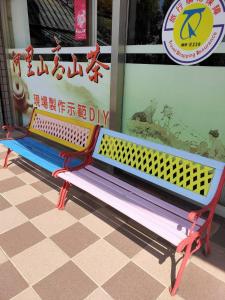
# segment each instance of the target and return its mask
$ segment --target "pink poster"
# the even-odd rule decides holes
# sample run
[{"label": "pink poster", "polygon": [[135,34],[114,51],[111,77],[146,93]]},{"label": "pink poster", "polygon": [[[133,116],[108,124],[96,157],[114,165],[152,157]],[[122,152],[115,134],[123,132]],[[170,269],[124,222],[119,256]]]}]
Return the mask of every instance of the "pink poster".
[{"label": "pink poster", "polygon": [[75,40],[77,41],[86,40],[87,38],[87,28],[86,13],[87,11],[86,0],[74,0],[74,18],[75,36]]}]

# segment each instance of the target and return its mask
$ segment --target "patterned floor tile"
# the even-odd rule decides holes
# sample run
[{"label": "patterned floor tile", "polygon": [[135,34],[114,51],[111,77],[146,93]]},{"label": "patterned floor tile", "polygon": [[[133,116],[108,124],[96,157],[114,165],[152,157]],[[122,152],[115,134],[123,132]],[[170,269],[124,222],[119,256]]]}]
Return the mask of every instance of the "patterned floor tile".
[{"label": "patterned floor tile", "polygon": [[155,300],[162,292],[165,288],[159,282],[154,279],[133,263],[130,263],[121,270],[106,282],[103,286],[107,293],[111,295],[113,299],[118,300],[122,300],[120,299],[127,300],[135,299],[146,300]]},{"label": "patterned floor tile", "polygon": [[101,239],[95,243],[84,250],[79,254],[74,257],[73,260],[81,269],[100,285],[107,281],[108,279],[121,269],[124,265],[128,263],[129,259],[123,253],[119,251],[104,240]]},{"label": "patterned floor tile", "polygon": [[126,216],[122,215],[117,211],[111,207],[102,207],[98,209],[94,212],[94,216],[95,215],[108,224],[112,225],[110,226],[115,226],[115,228],[116,228],[125,224]]},{"label": "patterned floor tile", "polygon": [[197,300],[202,299],[207,300],[224,299],[225,291],[225,283],[217,279],[197,266],[192,263],[190,263],[185,270],[178,292],[178,295],[188,300]]},{"label": "patterned floor tile", "polygon": [[[0,193],[4,193],[9,191],[9,192],[13,189],[15,189],[23,186],[24,184],[24,182],[15,176],[7,179],[5,179],[0,181]],[[4,170],[3,168],[2,170]]]},{"label": "patterned floor tile", "polygon": [[[175,253],[175,249],[167,248],[160,244],[155,244],[151,247],[149,246],[145,249],[141,250],[138,254],[133,257],[132,261],[144,270],[150,275],[154,278],[161,282],[164,286],[169,287],[174,280],[176,275],[176,272],[179,268],[182,260],[178,260],[182,257],[179,253]],[[177,261],[179,261],[177,265],[176,264]]]},{"label": "patterned floor tile", "polygon": [[214,241],[212,242],[216,243],[222,247],[225,248],[225,222],[223,222],[220,227],[216,232],[216,233],[212,235],[211,241]]},{"label": "patterned floor tile", "polygon": [[0,265],[0,281],[1,285],[0,292],[0,299],[5,300],[7,300],[11,298],[25,289],[28,285],[13,265],[9,262],[6,262]]},{"label": "patterned floor tile", "polygon": [[53,209],[34,218],[31,221],[43,234],[49,237],[61,231],[78,221],[75,218],[65,211],[54,208],[55,209]]},{"label": "patterned floor tile", "polygon": [[[79,220],[84,217],[90,214],[91,211],[93,211],[93,209],[85,207],[84,206],[81,202],[80,204],[76,199],[75,201],[70,199],[70,201],[68,201],[66,205],[65,210],[72,215],[77,219]],[[75,202],[76,201],[78,202]]]},{"label": "patterned floor tile", "polygon": [[63,266],[47,277],[42,280],[34,286],[35,291],[38,293],[42,300],[48,300],[52,299],[57,300],[81,300],[85,298],[97,288],[96,284],[92,281],[76,266],[71,262],[69,262]]},{"label": "patterned floor tile", "polygon": [[93,211],[99,209],[104,206],[104,203],[94,197],[83,190],[79,190],[79,195],[77,192],[77,188],[75,188],[73,193],[73,189],[71,194],[78,198],[80,200],[88,206],[88,208],[92,210]]},{"label": "patterned floor tile", "polygon": [[29,222],[27,222],[15,228],[0,235],[0,245],[9,257],[11,257],[17,254],[30,247],[44,239],[46,237],[39,231]]},{"label": "patterned floor tile", "polygon": [[2,249],[0,247],[0,265],[8,261],[8,260],[7,256],[3,253]]},{"label": "patterned floor tile", "polygon": [[39,181],[40,180],[36,177],[26,172],[22,173],[18,175],[19,179],[21,179],[21,180],[25,182],[23,183],[30,184],[31,184]]},{"label": "patterned floor tile", "polygon": [[11,298],[11,300],[42,300],[39,296],[33,289],[33,288],[30,287],[30,288],[25,289],[24,291],[16,295],[15,297]]},{"label": "patterned floor tile", "polygon": [[0,169],[3,169],[4,162],[3,159],[0,158]]},{"label": "patterned floor tile", "polygon": [[4,159],[5,158],[7,149],[2,149],[2,151],[0,153],[0,159]]},{"label": "patterned floor tile", "polygon": [[48,200],[48,199],[43,196],[39,196],[39,197],[31,199],[31,200],[24,202],[18,205],[17,208],[30,219],[42,214],[56,207]]},{"label": "patterned floor tile", "polygon": [[[207,257],[203,256],[200,251],[192,257],[191,262],[185,271],[178,294],[172,298],[168,288],[175,269],[171,265],[173,251],[161,239],[156,237],[149,231],[115,210],[111,208],[82,190],[72,187],[69,194],[69,200],[64,211],[53,209],[58,200],[60,182],[52,178],[50,173],[44,171],[32,165],[32,170],[29,165],[12,153],[8,169],[0,168],[0,234],[0,296],[0,300],[53,300],[75,300],[79,299],[92,300],[137,300],[153,299],[162,300],[196,300],[224,299],[225,287],[225,232],[224,219],[215,218],[212,228],[212,254]],[[1,266],[5,267],[6,278],[2,281]],[[27,287],[26,281],[35,285],[35,290],[31,287]],[[6,282],[6,290],[2,290],[2,283]],[[0,163],[4,162],[0,154]],[[12,285],[14,277],[16,284]],[[45,236],[53,238],[47,240]],[[68,262],[71,256],[73,261]]]},{"label": "patterned floor tile", "polygon": [[192,263],[193,263],[208,272],[215,277],[220,280],[224,282],[225,282],[225,249],[218,245],[219,244],[211,243],[211,251],[210,255],[206,256],[201,252],[203,251],[198,251],[191,259]]},{"label": "patterned floor tile", "polygon": [[22,224],[26,222],[27,222],[27,218],[15,207],[11,207],[4,210],[0,211],[0,234],[5,232]]},{"label": "patterned floor tile", "polygon": [[84,190],[80,189],[77,187],[73,185],[72,185],[69,190],[68,198],[72,201],[75,200],[76,202],[76,199],[82,199],[83,196],[84,198],[87,193]]},{"label": "patterned floor tile", "polygon": [[58,201],[59,197],[59,192],[57,190],[53,190],[53,188],[51,191],[44,193],[43,192],[43,196],[50,200],[54,205],[56,205]]},{"label": "patterned floor tile", "polygon": [[0,153],[1,153],[6,151],[6,147],[0,144]]},{"label": "patterned floor tile", "polygon": [[35,284],[40,280],[56,270],[56,269],[60,267],[68,261],[68,256],[60,249],[49,239],[46,239],[42,241],[27,249],[13,257],[12,260],[17,269],[23,274],[30,284]]},{"label": "patterned floor tile", "polygon": [[69,189],[68,198],[66,205],[66,210],[68,205],[71,205],[69,210],[71,211],[70,213],[76,217],[77,211],[76,213],[75,209],[72,209],[73,204],[78,205],[78,208],[80,208],[80,210],[78,210],[78,216],[77,216],[79,219],[85,216],[91,212],[93,212],[97,210],[102,207],[99,201],[95,199],[95,198],[91,196],[83,190],[77,188],[73,186]]},{"label": "patterned floor tile", "polygon": [[[13,187],[11,190],[2,194],[11,204],[16,205],[17,205],[31,199],[39,196],[40,194],[39,192],[30,185],[24,185],[24,182],[22,186],[15,188],[14,183],[12,183]],[[10,180],[12,180],[11,178]],[[17,180],[19,180],[18,178]]]},{"label": "patterned floor tile", "polygon": [[[177,295],[173,296],[171,296],[169,289],[170,288],[165,288],[165,289],[162,293],[157,299],[158,300],[184,300],[183,298]],[[186,300],[188,300],[187,298]],[[201,300],[200,298],[199,300]],[[202,300],[204,300],[203,298]]]},{"label": "patterned floor tile", "polygon": [[89,215],[81,219],[80,222],[81,223],[92,231],[100,237],[102,238],[111,233],[115,230],[115,228],[111,226],[104,221],[103,221],[98,217],[92,214],[89,214]]},{"label": "patterned floor tile", "polygon": [[221,225],[219,222],[215,221],[212,222],[211,231],[211,239],[215,233],[216,234],[219,229],[220,229]]},{"label": "patterned floor tile", "polygon": [[15,176],[15,174],[11,171],[9,170],[11,169],[7,169],[3,168],[4,169],[0,169],[0,182],[3,180],[11,178]]},{"label": "patterned floor tile", "polygon": [[33,182],[32,186],[41,193],[43,194],[52,190],[52,187],[49,185],[42,181],[39,181],[34,183]]},{"label": "patterned floor tile", "polygon": [[97,236],[88,229],[78,222],[64,230],[53,236],[50,238],[70,257],[72,257],[89,246],[95,242],[100,238]]},{"label": "patterned floor tile", "polygon": [[7,202],[5,198],[0,195],[0,211],[5,209],[11,207],[11,205],[8,201]]},{"label": "patterned floor tile", "polygon": [[87,300],[101,300],[99,299],[104,300],[113,300],[113,298],[109,295],[101,288],[97,288],[93,293],[86,298],[84,299]]},{"label": "patterned floor tile", "polygon": [[129,230],[128,230],[127,226],[121,226],[121,227],[114,231],[112,233],[105,237],[105,240],[122,252],[130,258],[131,258],[135,255],[145,247],[146,247],[146,243],[142,240],[136,235],[135,235]]},{"label": "patterned floor tile", "polygon": [[25,172],[25,170],[21,167],[17,165],[13,164],[8,167],[10,170],[11,171],[16,175],[19,175]]}]

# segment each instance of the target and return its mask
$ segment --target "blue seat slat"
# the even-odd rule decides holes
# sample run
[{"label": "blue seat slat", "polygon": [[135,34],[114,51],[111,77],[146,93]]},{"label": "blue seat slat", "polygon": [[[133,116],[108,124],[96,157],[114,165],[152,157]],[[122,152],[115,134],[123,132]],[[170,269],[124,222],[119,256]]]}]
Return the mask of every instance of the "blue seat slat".
[{"label": "blue seat slat", "polygon": [[[64,160],[60,157],[59,156],[59,151],[54,150],[54,155],[50,155],[51,150],[52,148],[48,146],[44,145],[43,146],[42,151],[40,151],[40,149],[26,147],[25,144],[21,143],[21,140],[4,140],[6,141],[1,141],[2,144],[14,151],[20,155],[26,158],[47,170],[51,172],[63,167],[63,164]],[[70,164],[71,167],[74,166],[78,165],[81,161],[78,159],[73,159]]]},{"label": "blue seat slat", "polygon": [[33,139],[35,138],[28,137],[26,137],[22,139],[18,139],[17,142],[22,145],[24,145],[27,149],[27,147],[33,149],[40,149],[40,151],[45,151],[45,153],[49,153],[49,155],[51,155],[58,156],[59,152],[59,151],[50,146],[43,143],[38,140]]}]

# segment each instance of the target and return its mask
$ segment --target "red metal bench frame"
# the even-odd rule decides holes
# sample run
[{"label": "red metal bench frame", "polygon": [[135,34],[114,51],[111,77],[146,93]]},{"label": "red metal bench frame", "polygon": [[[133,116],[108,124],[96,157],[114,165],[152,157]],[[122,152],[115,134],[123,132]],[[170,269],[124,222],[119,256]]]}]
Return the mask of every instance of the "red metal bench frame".
[{"label": "red metal bench frame", "polygon": [[[94,194],[93,184],[87,181],[87,184],[83,184],[84,180],[78,176],[86,174],[90,171],[90,176],[100,173],[103,173],[102,180],[113,181],[114,176],[109,175],[102,171],[98,171],[97,168],[90,166],[94,158],[121,169],[129,173],[134,174],[156,184],[166,187],[170,190],[176,189],[176,194],[181,195],[183,193],[193,195],[194,204],[198,204],[198,198],[204,206],[200,209],[194,211],[188,212],[185,218],[190,224],[186,237],[176,245],[176,252],[180,253],[184,251],[184,257],[178,272],[174,283],[170,290],[171,295],[175,295],[180,284],[183,273],[188,261],[192,255],[202,247],[204,246],[204,252],[207,256],[210,252],[210,235],[212,222],[216,207],[221,195],[225,180],[225,172],[224,163],[217,162],[215,161],[168,147],[152,143],[105,129],[101,129],[96,146],[94,142],[92,147],[95,147],[93,155],[91,155],[93,148],[91,152],[81,154],[83,157],[83,162],[78,166],[71,170],[63,169],[57,171],[53,173],[53,176],[64,179],[64,183],[60,193],[58,208],[63,210],[69,186],[73,184],[87,191],[87,193],[91,189],[94,196],[107,203],[108,199],[101,195],[101,187],[96,185],[97,192]],[[169,155],[175,155],[175,157],[184,158],[186,161],[192,157],[195,164],[201,163],[208,168],[208,166],[215,165],[219,172],[213,177],[211,186],[207,196],[199,196],[192,192],[180,187],[176,188],[176,186],[167,182],[165,184],[162,179],[158,179],[151,175],[142,174],[134,168],[125,166],[114,158],[104,157],[99,149],[100,149],[103,137],[105,136],[109,136],[113,138],[123,139],[129,142],[131,141],[142,147],[151,147],[157,151],[163,151]],[[127,190],[130,189],[132,194],[136,192],[137,189],[130,186],[130,188],[126,182]],[[146,220],[141,220],[137,217],[136,221],[145,226],[146,224]],[[114,204],[111,204],[114,208],[119,209],[116,201],[114,198]],[[125,209],[120,211],[130,216],[129,211]],[[166,203],[167,209],[171,204]],[[170,213],[174,213],[170,206]],[[146,192],[141,192],[143,196]],[[117,179],[117,183],[121,180]],[[205,215],[205,219],[201,218]],[[118,201],[122,200],[118,198]],[[173,206],[175,210],[177,208]]]}]

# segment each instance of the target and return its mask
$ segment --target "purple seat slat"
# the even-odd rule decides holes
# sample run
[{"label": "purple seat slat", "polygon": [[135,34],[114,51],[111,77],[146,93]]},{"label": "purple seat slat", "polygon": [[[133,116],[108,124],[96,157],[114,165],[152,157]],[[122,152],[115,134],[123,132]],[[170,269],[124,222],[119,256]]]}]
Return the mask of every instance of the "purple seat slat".
[{"label": "purple seat slat", "polygon": [[[117,185],[122,187],[128,191],[137,195],[138,195],[146,200],[151,202],[158,206],[175,214],[182,217],[182,218],[187,219],[187,216],[188,212],[175,206],[156,197],[135,187],[130,184],[119,179],[105,172],[90,165],[85,168],[91,172],[95,173],[104,178],[116,184]],[[205,221],[205,220],[201,218],[199,218],[197,223],[200,227]]]},{"label": "purple seat slat", "polygon": [[[154,232],[176,246],[187,236],[191,223],[186,219],[187,217],[188,213],[182,210],[182,215],[186,217],[186,218],[181,217],[159,206],[155,205],[156,198],[152,196],[153,202],[150,202],[151,198],[149,197],[148,201],[139,196],[130,192],[122,188],[124,182],[117,178],[117,184],[111,182],[103,178],[105,176],[99,176],[98,169],[91,167],[91,172],[89,166],[88,169],[83,169],[79,171],[71,172],[67,172],[59,174],[59,177],[85,190],[101,200],[115,208]],[[101,171],[103,175],[107,175],[105,172]],[[200,226],[196,226],[196,231]]]}]

